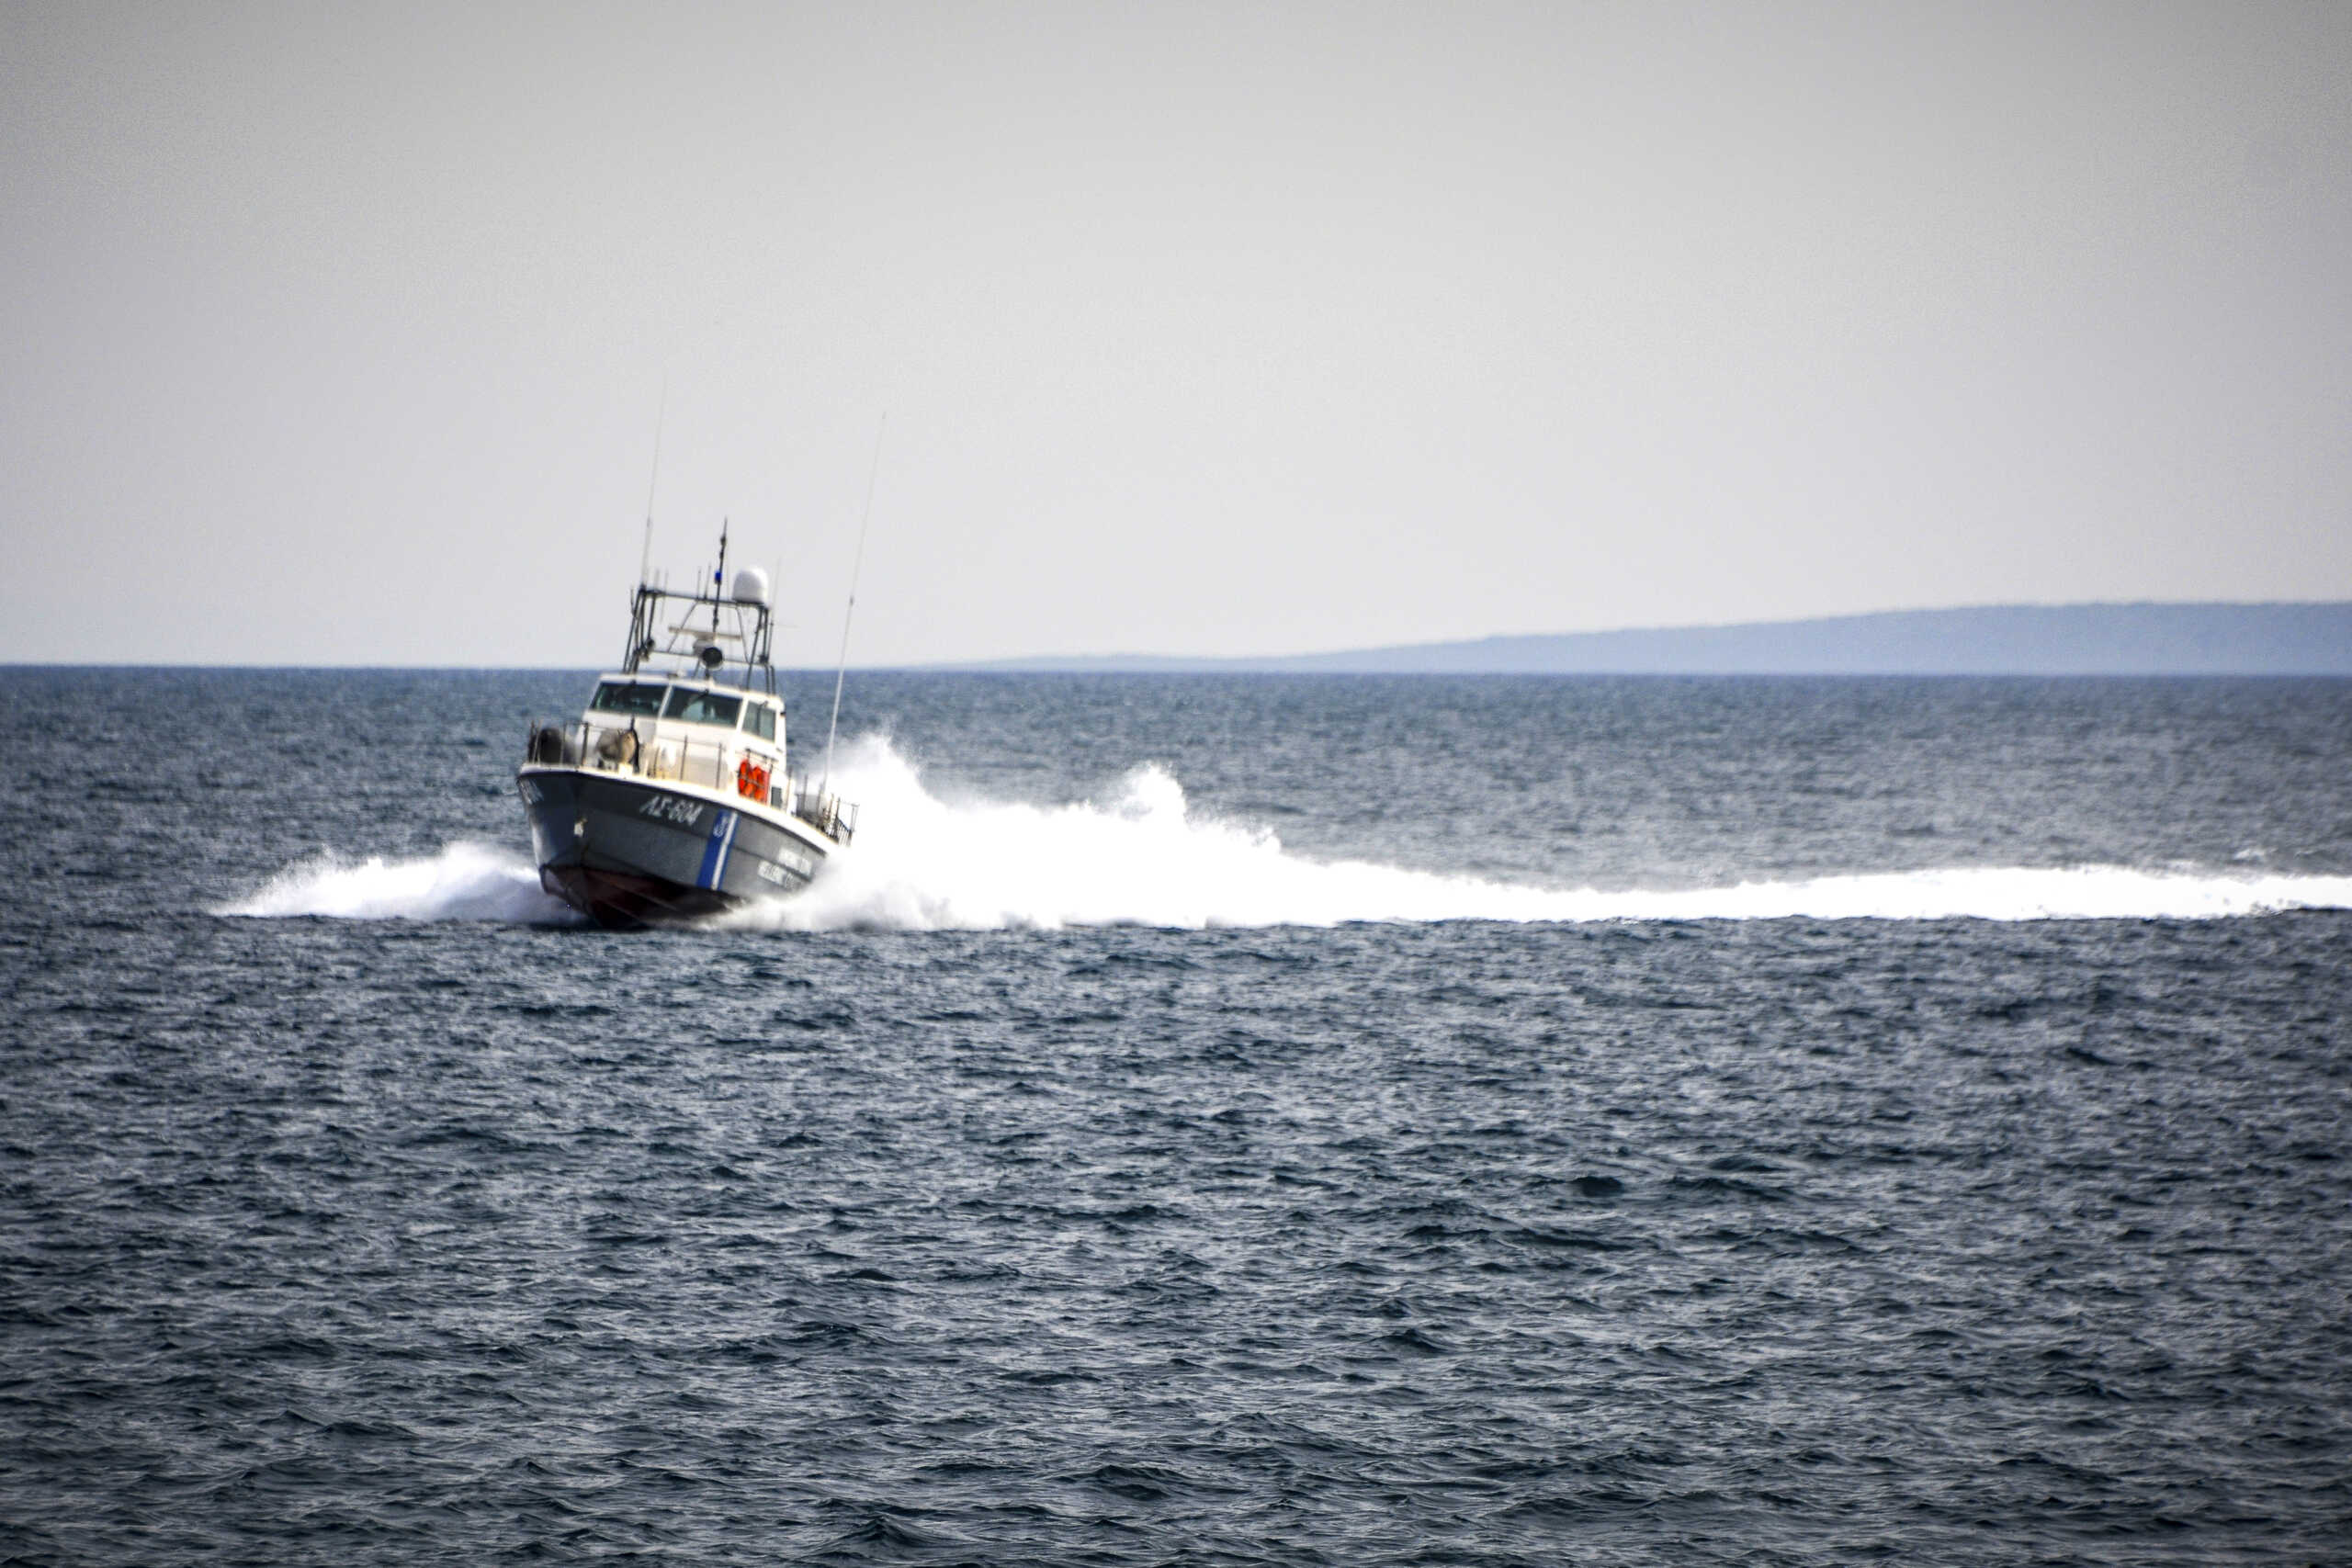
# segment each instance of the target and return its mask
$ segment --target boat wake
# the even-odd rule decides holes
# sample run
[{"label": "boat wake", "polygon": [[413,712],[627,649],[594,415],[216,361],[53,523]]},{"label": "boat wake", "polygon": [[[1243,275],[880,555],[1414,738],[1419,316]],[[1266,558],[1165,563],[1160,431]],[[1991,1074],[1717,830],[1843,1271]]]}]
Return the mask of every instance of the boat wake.
[{"label": "boat wake", "polygon": [[[1054,807],[941,797],[885,739],[871,737],[847,748],[837,781],[861,805],[865,825],[854,847],[834,855],[814,886],[792,898],[749,907],[714,922],[737,930],[1035,930],[1119,925],[1188,929],[1471,919],[1536,922],[1807,919],[2211,919],[2300,908],[2352,908],[2352,876],[2147,870],[2128,867],[1968,868],[1860,874],[1673,891],[1555,890],[1351,861],[1315,862],[1286,851],[1270,829],[1205,818],[1191,810],[1180,783],[1156,764],[1133,769],[1107,799]],[[304,861],[220,914],[576,924],[570,909],[540,890],[532,864],[518,853],[465,841],[419,860]]]},{"label": "boat wake", "polygon": [[292,864],[251,895],[215,909],[219,915],[266,918],[312,916],[358,919],[471,920],[565,925],[584,923],[566,904],[544,892],[530,860],[503,848],[460,840],[426,858],[389,861],[378,856],[357,861],[323,853]]}]

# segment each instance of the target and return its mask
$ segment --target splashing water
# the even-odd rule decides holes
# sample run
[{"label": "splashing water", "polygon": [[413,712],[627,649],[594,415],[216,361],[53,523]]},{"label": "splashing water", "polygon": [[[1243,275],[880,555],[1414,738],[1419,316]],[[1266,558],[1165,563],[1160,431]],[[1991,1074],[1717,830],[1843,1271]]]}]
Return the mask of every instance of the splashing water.
[{"label": "splashing water", "polygon": [[[1272,830],[1197,817],[1178,781],[1157,763],[1133,769],[1108,799],[1052,807],[938,796],[885,739],[866,737],[844,748],[842,793],[860,801],[865,827],[852,849],[835,854],[809,890],[720,918],[727,928],[784,931],[1049,929],[1118,925],[1200,928],[1476,919],[1551,922],[1779,919],[2209,919],[2294,908],[2352,908],[2352,876],[2246,874],[2120,867],[1969,868],[1847,874],[1679,891],[1555,890],[1352,861],[1317,862],[1286,852]],[[420,860],[348,862],[322,856],[292,866],[220,914],[571,923],[572,912],[540,889],[529,862],[504,850],[462,841]]]},{"label": "splashing water", "polygon": [[565,904],[543,891],[532,863],[504,849],[461,840],[429,857],[394,861],[375,857],[354,863],[326,852],[288,866],[257,891],[214,911],[225,916],[268,917],[320,916],[357,919],[478,920],[543,924],[576,924],[580,918]]}]

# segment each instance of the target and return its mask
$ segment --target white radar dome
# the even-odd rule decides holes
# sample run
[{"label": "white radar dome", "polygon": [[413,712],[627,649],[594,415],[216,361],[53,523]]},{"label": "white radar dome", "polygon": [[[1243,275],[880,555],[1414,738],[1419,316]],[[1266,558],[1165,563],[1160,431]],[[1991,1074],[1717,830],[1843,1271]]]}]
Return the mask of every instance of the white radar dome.
[{"label": "white radar dome", "polygon": [[739,570],[734,581],[732,597],[736,603],[767,605],[770,602],[770,581],[766,570],[756,566],[747,566]]}]

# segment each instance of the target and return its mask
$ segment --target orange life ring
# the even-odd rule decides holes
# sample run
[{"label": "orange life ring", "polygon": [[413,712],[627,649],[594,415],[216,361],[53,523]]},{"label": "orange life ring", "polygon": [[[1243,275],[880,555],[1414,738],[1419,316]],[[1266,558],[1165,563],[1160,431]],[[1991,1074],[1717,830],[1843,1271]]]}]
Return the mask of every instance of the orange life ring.
[{"label": "orange life ring", "polygon": [[770,773],[767,768],[755,765],[747,758],[739,761],[737,783],[739,794],[752,798],[762,798],[765,795]]}]

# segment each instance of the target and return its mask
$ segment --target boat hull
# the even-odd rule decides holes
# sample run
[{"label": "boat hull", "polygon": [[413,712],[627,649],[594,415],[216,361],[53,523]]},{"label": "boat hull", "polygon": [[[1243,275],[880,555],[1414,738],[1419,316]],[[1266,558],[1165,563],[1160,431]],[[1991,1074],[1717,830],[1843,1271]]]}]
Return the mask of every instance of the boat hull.
[{"label": "boat hull", "polygon": [[728,806],[707,793],[679,789],[635,776],[566,766],[527,766],[517,775],[543,887],[602,926],[621,929],[690,921],[759,898],[788,894],[807,886],[821,865],[827,848],[814,832],[783,825],[774,814]]}]

